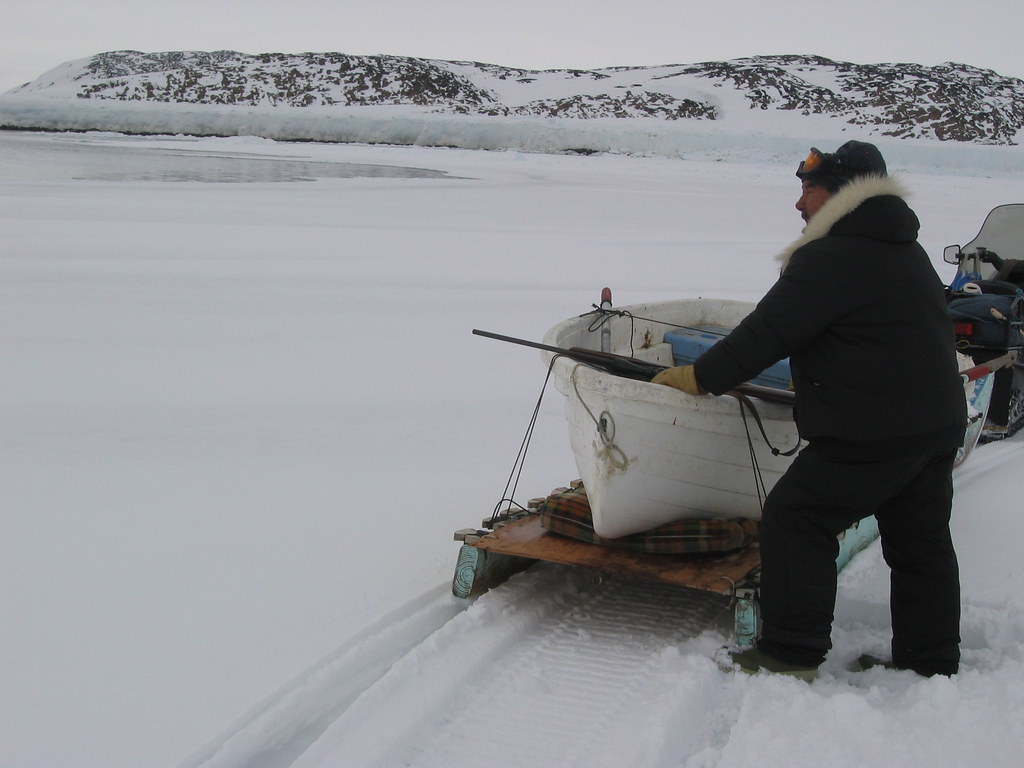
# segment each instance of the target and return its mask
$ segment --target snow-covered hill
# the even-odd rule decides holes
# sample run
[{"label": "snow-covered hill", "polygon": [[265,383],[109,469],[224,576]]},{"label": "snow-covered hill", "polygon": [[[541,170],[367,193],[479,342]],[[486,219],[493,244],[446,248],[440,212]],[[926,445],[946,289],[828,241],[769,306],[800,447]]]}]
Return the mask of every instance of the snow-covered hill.
[{"label": "snow-covered hill", "polygon": [[529,136],[546,132],[553,148],[598,151],[609,147],[588,145],[572,125],[581,121],[607,121],[612,133],[628,129],[650,139],[646,144],[635,136],[629,150],[665,152],[665,136],[696,128],[704,132],[742,128],[787,133],[801,120],[821,119],[832,134],[855,129],[859,135],[992,144],[1016,144],[1024,128],[1024,81],[963,64],[922,65],[906,63],[854,64],[813,55],[766,56],[682,65],[539,71],[471,62],[443,61],[394,56],[357,56],[340,53],[246,54],[231,51],[149,53],[117,51],[69,62],[0,97],[0,125],[24,128],[102,130],[130,129],[142,133],[160,132],[173,113],[189,133],[267,135],[266,109],[289,113],[287,138],[467,146],[465,136],[433,135],[423,129],[438,124],[430,118],[463,115],[463,134],[502,131],[510,147],[531,148]]}]

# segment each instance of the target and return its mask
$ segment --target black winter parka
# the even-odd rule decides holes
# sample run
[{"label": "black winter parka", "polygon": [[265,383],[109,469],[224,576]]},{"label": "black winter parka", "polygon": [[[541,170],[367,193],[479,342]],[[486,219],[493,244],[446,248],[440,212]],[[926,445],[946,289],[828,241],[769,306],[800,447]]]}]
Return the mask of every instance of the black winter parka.
[{"label": "black winter parka", "polygon": [[781,255],[782,275],[747,318],[728,336],[695,361],[695,376],[705,389],[718,395],[753,377],[778,360],[789,357],[795,386],[797,424],[804,439],[826,438],[850,442],[875,442],[962,428],[966,414],[963,386],[959,378],[952,327],[946,312],[943,285],[917,239],[919,220],[903,199],[902,187],[892,177],[868,177],[855,180],[834,194],[811,219],[802,237]]}]

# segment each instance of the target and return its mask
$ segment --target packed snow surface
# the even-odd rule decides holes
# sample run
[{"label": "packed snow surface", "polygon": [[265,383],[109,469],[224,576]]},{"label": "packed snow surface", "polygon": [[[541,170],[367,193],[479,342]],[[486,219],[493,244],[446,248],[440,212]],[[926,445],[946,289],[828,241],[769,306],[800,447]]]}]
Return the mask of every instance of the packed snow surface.
[{"label": "packed snow surface", "polygon": [[[556,155],[357,145],[282,144],[266,140],[4,132],[0,136],[0,304],[3,535],[0,539],[0,714],[3,768],[226,766],[633,766],[637,768],[943,766],[1014,765],[1024,742],[1024,562],[1021,558],[1024,436],[980,447],[958,472],[954,528],[963,580],[963,667],[958,677],[924,680],[908,672],[848,671],[858,653],[885,651],[888,642],[887,573],[876,544],[842,573],[832,653],[816,683],[724,673],[714,659],[728,639],[728,622],[718,598],[542,565],[468,605],[447,594],[457,552],[451,531],[478,525],[499,499],[544,379],[538,353],[470,335],[473,327],[539,340],[550,325],[590,309],[609,285],[616,305],[700,295],[756,301],[778,270],[773,255],[799,234],[794,167],[807,148],[791,137],[694,148],[685,158]],[[945,279],[942,246],[971,239],[993,206],[1022,200],[1020,149],[888,143],[882,149],[912,192],[924,243]],[[575,478],[557,394],[547,394],[519,488],[522,502]],[[853,136],[827,134],[813,140],[825,149]],[[886,275],[863,275],[865,290]]]}]

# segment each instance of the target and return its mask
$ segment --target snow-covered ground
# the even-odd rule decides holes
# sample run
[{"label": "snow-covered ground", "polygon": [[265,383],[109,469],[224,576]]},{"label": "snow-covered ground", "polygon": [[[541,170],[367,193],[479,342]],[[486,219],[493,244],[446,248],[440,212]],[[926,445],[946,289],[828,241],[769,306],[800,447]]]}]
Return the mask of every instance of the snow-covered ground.
[{"label": "snow-covered ground", "polygon": [[[262,139],[130,138],[112,134],[0,134],[0,389],[3,534],[0,538],[0,767],[160,768],[178,765],[498,765],[711,767],[1015,764],[1024,740],[1024,599],[1020,595],[1024,436],[980,448],[958,474],[955,530],[964,584],[964,671],[953,680],[845,670],[857,653],[886,649],[887,577],[876,545],[856,559],[842,576],[833,654],[816,684],[719,672],[710,657],[726,637],[706,604],[615,580],[597,585],[559,568],[541,567],[467,607],[446,595],[457,551],[451,531],[478,524],[498,501],[544,378],[537,353],[470,335],[475,327],[538,340],[556,321],[588,310],[607,284],[617,304],[699,295],[756,300],[775,278],[774,254],[799,233],[792,137],[688,152],[687,158],[555,155],[355,145],[281,144]],[[886,144],[887,159],[912,189],[924,242],[945,278],[941,247],[971,239],[993,205],[1022,201],[1021,152],[1000,148]],[[520,488],[523,501],[574,479],[557,393],[547,395]],[[555,676],[564,667],[607,676],[575,686]],[[828,134],[814,140],[824,150],[850,137]]]}]

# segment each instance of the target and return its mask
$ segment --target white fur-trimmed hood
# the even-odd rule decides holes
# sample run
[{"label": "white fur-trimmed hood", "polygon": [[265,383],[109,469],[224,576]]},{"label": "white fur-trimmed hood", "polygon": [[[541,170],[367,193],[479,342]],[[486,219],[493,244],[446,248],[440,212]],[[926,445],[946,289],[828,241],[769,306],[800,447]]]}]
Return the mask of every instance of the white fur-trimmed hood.
[{"label": "white fur-trimmed hood", "polygon": [[905,199],[908,195],[907,190],[899,180],[892,176],[869,175],[857,178],[845,185],[832,195],[810,220],[804,230],[802,236],[780,253],[777,258],[781,263],[780,271],[784,271],[795,251],[806,244],[826,236],[840,219],[852,212],[866,200],[873,197],[884,195],[894,195]]}]

